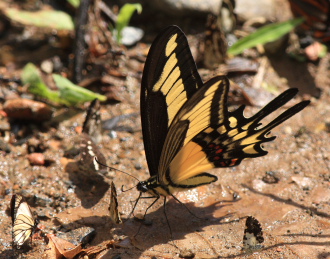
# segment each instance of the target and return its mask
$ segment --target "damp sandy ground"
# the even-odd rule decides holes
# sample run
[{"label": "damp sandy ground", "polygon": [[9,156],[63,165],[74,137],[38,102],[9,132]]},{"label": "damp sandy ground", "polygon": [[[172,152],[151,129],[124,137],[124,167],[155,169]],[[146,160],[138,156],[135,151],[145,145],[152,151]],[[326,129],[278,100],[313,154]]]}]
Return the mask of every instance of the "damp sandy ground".
[{"label": "damp sandy ground", "polygon": [[[119,172],[108,172],[107,178],[97,177],[91,181],[83,180],[75,161],[64,157],[65,149],[74,144],[77,126],[81,126],[85,117],[83,109],[62,109],[56,112],[54,120],[46,126],[31,126],[30,130],[47,146],[44,156],[51,161],[47,166],[30,166],[27,157],[27,144],[11,145],[11,153],[0,152],[0,259],[17,258],[48,258],[46,254],[48,247],[45,240],[34,237],[27,252],[21,252],[12,250],[11,221],[9,207],[12,194],[19,193],[26,197],[33,211],[38,217],[45,233],[58,233],[84,227],[92,227],[97,235],[86,247],[101,245],[105,241],[114,240],[118,245],[104,250],[95,257],[104,259],[175,258],[192,256],[199,258],[321,259],[330,258],[330,82],[329,78],[330,54],[318,62],[312,63],[294,61],[286,56],[266,57],[262,79],[277,90],[272,98],[269,91],[262,88],[252,90],[246,83],[243,88],[254,104],[264,104],[289,87],[298,87],[300,92],[296,99],[284,107],[279,112],[304,99],[311,99],[311,104],[304,110],[273,130],[272,134],[277,136],[276,140],[264,146],[269,152],[266,156],[244,161],[239,166],[229,169],[216,169],[211,172],[219,178],[217,182],[175,195],[186,207],[169,198],[166,204],[166,211],[172,231],[172,241],[164,213],[163,199],[159,200],[148,212],[144,223],[136,218],[141,218],[152,200],[144,199],[139,202],[134,217],[127,218],[139,193],[134,187],[138,183],[135,179]],[[104,132],[100,147],[109,165],[131,174],[141,180],[146,180],[149,176],[143,145],[139,115],[121,121],[119,125],[130,126],[134,132]],[[137,49],[135,57],[127,60],[126,68],[129,72],[124,82],[117,80],[115,91],[121,103],[102,105],[101,114],[103,120],[126,114],[139,112],[140,80],[143,64],[138,58],[148,52],[145,45],[143,51]],[[248,215],[257,218],[263,228],[264,248],[252,254],[242,251],[245,219]],[[116,184],[120,211],[124,222],[118,226],[110,222],[108,211],[110,194],[109,187],[111,180]],[[246,115],[250,116],[260,109],[257,105],[246,107]],[[202,70],[201,74],[206,81],[216,72]],[[8,119],[0,115],[0,127]],[[123,193],[120,186],[125,189],[134,188]],[[249,75],[249,82],[253,81],[253,76]],[[188,208],[195,216],[190,214]]]},{"label": "damp sandy ground", "polygon": [[[270,153],[263,157],[244,161],[237,167],[229,169],[218,169],[211,171],[220,179],[215,183],[177,194],[177,198],[181,200],[199,219],[191,215],[184,206],[169,198],[165,208],[174,236],[170,242],[170,232],[165,219],[162,199],[150,209],[145,221],[137,235],[141,222],[133,218],[126,219],[138,194],[135,188],[122,194],[121,189],[122,184],[125,190],[136,185],[137,181],[132,178],[118,172],[111,172],[107,175],[116,183],[120,209],[124,223],[120,225],[111,224],[108,215],[110,178],[100,178],[93,186],[88,182],[81,180],[75,163],[63,157],[64,151],[76,134],[74,127],[82,124],[85,114],[81,111],[70,115],[69,119],[61,121],[57,130],[42,132],[48,147],[45,155],[55,161],[49,166],[31,166],[26,159],[26,145],[13,146],[10,154],[2,154],[0,158],[1,172],[1,204],[0,227],[2,231],[0,246],[0,258],[46,258],[44,254],[47,247],[44,240],[33,240],[30,251],[15,256],[11,246],[11,220],[9,214],[9,204],[12,193],[20,193],[27,197],[34,213],[39,215],[40,223],[45,226],[45,233],[57,232],[65,226],[67,230],[88,226],[95,229],[97,235],[88,246],[97,245],[106,240],[118,240],[122,247],[106,249],[97,258],[175,258],[189,254],[199,258],[314,258],[321,259],[330,257],[330,148],[329,144],[330,102],[330,87],[325,67],[329,59],[318,65],[306,65],[306,68],[313,72],[318,84],[308,84],[309,75],[300,73],[298,69],[292,69],[291,76],[299,78],[294,86],[299,86],[301,95],[290,104],[307,97],[312,100],[311,105],[288,121],[273,130],[276,140],[264,146]],[[135,133],[115,132],[109,137],[108,132],[104,134],[100,147],[110,165],[133,175],[142,181],[149,177],[144,154],[139,116],[122,122],[134,129]],[[265,240],[263,250],[250,254],[241,251],[246,216],[251,215],[258,219],[262,226]],[[138,80],[129,88],[123,89],[124,101],[115,105],[104,105],[101,110],[103,119],[138,111],[139,90],[140,86]],[[135,215],[143,214],[151,200],[145,199],[139,202]],[[272,69],[268,74],[278,80],[282,73]],[[255,113],[259,107],[249,107],[245,110],[247,115]],[[322,95],[317,99],[312,96],[320,91]],[[285,89],[287,85],[283,85],[280,91]],[[278,182],[272,183],[275,178]]]}]

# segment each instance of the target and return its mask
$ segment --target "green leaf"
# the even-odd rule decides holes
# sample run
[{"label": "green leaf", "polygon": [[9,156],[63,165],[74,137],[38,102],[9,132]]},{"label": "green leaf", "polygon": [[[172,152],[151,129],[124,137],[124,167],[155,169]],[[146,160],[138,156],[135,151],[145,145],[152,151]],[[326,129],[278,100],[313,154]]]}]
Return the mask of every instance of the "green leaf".
[{"label": "green leaf", "polygon": [[122,34],[122,30],[127,26],[134,12],[136,11],[140,14],[142,12],[142,8],[141,4],[137,3],[135,4],[125,4],[120,10],[117,19],[116,25],[116,29],[117,35],[116,34],[117,42],[120,43],[121,43]]},{"label": "green leaf", "polygon": [[44,83],[40,76],[39,71],[36,66],[35,67],[32,63],[28,63],[23,69],[21,77],[23,84],[28,84],[28,91],[38,96],[48,99],[53,102],[60,103],[59,93],[55,91],[50,90]]},{"label": "green leaf", "polygon": [[237,55],[241,53],[246,49],[254,47],[259,44],[264,44],[276,40],[289,32],[304,21],[303,17],[279,23],[276,23],[264,26],[246,37],[241,39],[231,46],[228,50],[228,55]]},{"label": "green leaf", "polygon": [[80,0],[67,0],[73,7],[78,8],[80,4]]},{"label": "green leaf", "polygon": [[319,58],[323,58],[327,55],[328,51],[328,47],[326,45],[322,45],[322,49],[318,56]]},{"label": "green leaf", "polygon": [[53,74],[53,78],[57,87],[59,88],[60,94],[60,98],[71,105],[74,105],[94,100],[96,98],[100,100],[100,101],[104,101],[106,100],[106,96],[98,94],[74,84],[70,81],[68,79],[56,74]]},{"label": "green leaf", "polygon": [[15,21],[24,25],[30,25],[38,27],[45,27],[53,29],[62,30],[74,30],[74,24],[72,18],[66,13],[61,11],[49,10],[42,10],[33,12],[21,10],[14,8],[8,8],[4,10],[5,15],[11,19],[11,20]]},{"label": "green leaf", "polygon": [[106,96],[98,94],[74,84],[67,79],[59,75],[53,74],[53,78],[56,84],[60,91],[53,91],[49,89],[40,76],[39,71],[36,66],[29,62],[23,69],[21,77],[24,84],[28,84],[28,91],[36,95],[47,99],[53,102],[70,106],[94,100],[96,98],[102,101],[106,101]]}]

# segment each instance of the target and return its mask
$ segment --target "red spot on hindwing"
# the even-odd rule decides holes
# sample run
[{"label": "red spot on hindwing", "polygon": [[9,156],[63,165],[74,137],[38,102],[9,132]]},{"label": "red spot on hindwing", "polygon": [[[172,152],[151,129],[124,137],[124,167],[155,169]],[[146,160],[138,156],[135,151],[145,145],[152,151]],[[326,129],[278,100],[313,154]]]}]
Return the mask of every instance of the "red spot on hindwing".
[{"label": "red spot on hindwing", "polygon": [[216,152],[216,154],[218,154],[223,152],[223,149],[218,149]]},{"label": "red spot on hindwing", "polygon": [[232,159],[231,162],[230,166],[234,166],[236,163],[238,159]]}]

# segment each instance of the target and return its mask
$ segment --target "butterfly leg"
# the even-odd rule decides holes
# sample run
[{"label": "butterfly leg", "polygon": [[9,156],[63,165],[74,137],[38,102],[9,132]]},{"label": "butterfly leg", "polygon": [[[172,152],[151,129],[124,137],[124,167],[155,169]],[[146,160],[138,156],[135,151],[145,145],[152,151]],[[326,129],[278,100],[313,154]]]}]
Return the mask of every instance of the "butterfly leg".
[{"label": "butterfly leg", "polygon": [[167,224],[169,228],[170,232],[170,240],[173,240],[173,236],[171,227],[167,216],[166,209],[166,195],[164,198],[164,205],[163,203],[164,212]]},{"label": "butterfly leg", "polygon": [[198,219],[205,220],[205,218],[202,218],[197,216],[183,203],[177,198],[172,194],[170,195],[178,202],[186,208],[189,213],[193,216]]},{"label": "butterfly leg", "polygon": [[[141,197],[142,193],[140,193],[140,194],[136,200],[135,201],[134,199],[135,203],[132,210],[128,216],[127,218],[130,218],[133,213],[133,217],[134,215],[134,211],[136,207],[139,200],[142,199],[146,199],[155,198],[155,196],[145,197]],[[131,203],[133,202],[132,200]]]},{"label": "butterfly leg", "polygon": [[127,218],[127,219],[131,217],[132,214],[134,217],[134,211],[139,200],[140,200],[142,194],[141,191],[138,197],[135,201],[135,203],[132,210],[129,214]]},{"label": "butterfly leg", "polygon": [[[143,219],[144,220],[149,209],[159,200],[160,196],[156,196],[156,198],[154,197],[141,197],[144,198],[155,198],[155,199],[147,208],[144,214]],[[137,236],[142,226],[142,223],[141,223],[139,228],[137,232],[134,236],[134,237]],[[140,194],[139,199],[141,195],[142,194]]]}]

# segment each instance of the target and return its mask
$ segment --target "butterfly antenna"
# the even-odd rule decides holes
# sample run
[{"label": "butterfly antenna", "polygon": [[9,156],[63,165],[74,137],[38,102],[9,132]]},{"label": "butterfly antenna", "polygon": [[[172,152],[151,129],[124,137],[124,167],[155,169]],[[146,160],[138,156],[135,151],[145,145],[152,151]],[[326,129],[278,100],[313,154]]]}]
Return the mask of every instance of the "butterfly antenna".
[{"label": "butterfly antenna", "polygon": [[[139,182],[140,182],[140,180],[132,175],[126,172],[120,170],[116,168],[111,167],[102,163],[98,161],[96,155],[94,158],[97,163],[112,170],[118,171],[127,175],[135,179]],[[131,189],[135,187],[135,186],[131,188]]]},{"label": "butterfly antenna", "polygon": [[137,186],[134,186],[126,190],[124,190],[124,185],[121,186],[121,191],[124,192],[130,191],[132,189],[136,187]]}]

